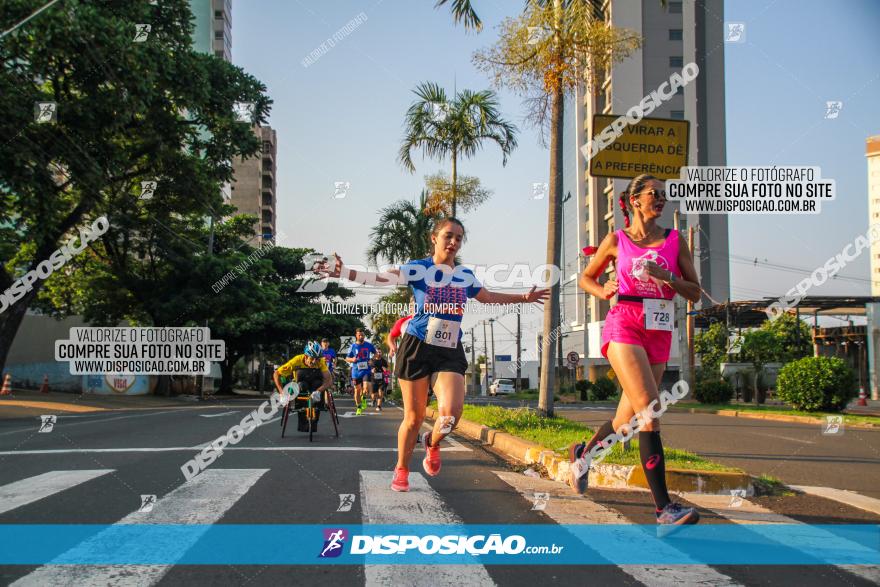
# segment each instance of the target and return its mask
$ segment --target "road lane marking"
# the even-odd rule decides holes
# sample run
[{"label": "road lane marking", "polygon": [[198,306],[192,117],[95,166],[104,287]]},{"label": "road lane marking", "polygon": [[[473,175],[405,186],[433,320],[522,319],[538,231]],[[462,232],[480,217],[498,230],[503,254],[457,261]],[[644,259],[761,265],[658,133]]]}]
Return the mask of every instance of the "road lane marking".
[{"label": "road lane marking", "polygon": [[98,470],[59,470],[49,472],[5,485],[0,488],[0,514],[34,502],[114,471],[113,469],[100,469]]},{"label": "road lane marking", "polygon": [[235,411],[229,411],[224,413],[216,414],[199,414],[200,417],[212,418],[215,417],[228,416],[228,415],[240,413],[241,412]]},{"label": "road lane marking", "polygon": [[[204,532],[194,532],[183,535],[178,534],[174,544],[164,545],[160,540],[147,546],[154,552],[161,552],[164,547],[168,548],[169,558],[181,553],[198,541],[200,534],[208,531],[209,526],[218,522],[223,516],[269,469],[212,469],[203,472],[192,480],[178,487],[160,499],[150,512],[135,511],[119,521],[114,526],[129,524],[184,524],[205,525]],[[12,584],[18,587],[52,585],[101,585],[115,587],[145,587],[157,584],[174,565],[99,565],[65,564],[65,561],[79,561],[131,552],[134,559],[141,557],[145,545],[136,540],[121,537],[131,536],[117,531],[112,527],[83,542],[56,558],[53,564],[42,566]]]},{"label": "road lane marking", "polygon": [[[802,551],[815,550],[821,551],[827,544],[843,544],[850,543],[853,551],[866,551],[865,547],[857,543],[846,540],[827,531],[775,512],[761,505],[742,499],[739,506],[731,507],[731,496],[688,493],[681,493],[682,498],[703,509],[711,511],[737,524],[751,525],[753,531],[772,540],[775,535],[771,532],[763,532],[762,526],[777,524],[794,524],[803,525],[805,534],[799,537],[800,544],[809,545],[808,550],[802,547],[797,549]],[[880,565],[834,565],[839,568],[859,576],[875,584],[880,584]]]},{"label": "road lane marking", "polygon": [[[195,446],[161,447],[143,447],[127,448],[61,449],[0,451],[0,456],[50,455],[61,454],[89,454],[112,453],[140,453],[163,452],[180,452],[199,451],[210,443],[206,443]],[[222,451],[264,451],[268,452],[275,451],[334,451],[343,452],[347,451],[356,452],[397,452],[397,447],[328,446],[315,445],[311,446],[273,446],[267,447],[263,446],[251,447],[245,446],[225,447]],[[473,452],[470,448],[459,445],[457,446],[443,447],[443,452]]]},{"label": "road lane marking", "polygon": [[[171,413],[178,410],[167,410],[163,411],[145,414],[137,414],[107,418],[77,421],[68,423],[63,423],[63,428],[68,428],[74,426],[78,426],[134,418],[138,418],[164,414]],[[5,435],[29,432],[33,432],[33,426],[11,431],[0,432],[0,435]],[[59,415],[58,420],[60,429],[62,426],[62,422],[66,419],[64,415]],[[33,418],[39,420],[39,416]],[[69,418],[73,416],[66,416]]]},{"label": "road lane marking", "polygon": [[[448,508],[440,495],[432,489],[421,474],[410,472],[409,477],[410,491],[397,493],[390,489],[392,471],[367,471],[361,470],[360,475],[360,491],[362,510],[362,520],[364,524],[429,524],[458,525],[463,524],[462,520]],[[364,564],[367,587],[392,585],[457,587],[463,585],[496,585],[483,565],[392,565]],[[371,560],[369,554],[365,560]]]},{"label": "road lane marking", "polygon": [[[551,496],[543,512],[559,524],[600,524],[607,525],[632,523],[621,514],[589,499],[572,494],[566,485],[563,489],[558,482],[528,477],[519,473],[494,471],[497,476],[515,489],[527,500],[531,501],[535,491],[547,492]],[[622,564],[617,566],[624,572],[645,585],[696,585],[729,586],[740,584],[708,565],[697,564],[653,565],[638,565]],[[608,541],[591,542],[588,547],[611,561],[620,550],[637,550],[641,548],[668,550],[670,560],[686,560],[686,556],[667,544],[651,542],[649,547],[641,546],[630,539],[624,542],[613,539],[613,534],[609,533],[612,539]]]}]

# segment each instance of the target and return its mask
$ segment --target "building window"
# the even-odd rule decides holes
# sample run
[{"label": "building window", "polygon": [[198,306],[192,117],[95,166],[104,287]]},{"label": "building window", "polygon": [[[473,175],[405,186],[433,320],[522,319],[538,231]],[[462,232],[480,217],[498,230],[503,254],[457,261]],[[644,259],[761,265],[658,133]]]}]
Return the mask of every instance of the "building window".
[{"label": "building window", "polygon": [[270,193],[265,193],[265,191],[262,195],[262,204],[265,206],[271,206],[272,204],[272,198]]},{"label": "building window", "polygon": [[215,33],[214,38],[218,40],[222,40],[224,37],[224,32],[221,30],[216,30]]},{"label": "building window", "polygon": [[684,120],[685,118],[685,112],[682,110],[672,110],[671,113],[671,118],[673,119],[680,120]]},{"label": "building window", "polygon": [[215,56],[216,57],[221,58],[221,59],[226,57],[223,51],[221,50],[217,50],[214,52]]},{"label": "building window", "polygon": [[682,14],[682,2],[678,1],[678,2],[672,1],[674,2],[669,2],[668,7],[669,8],[668,12],[671,14]]},{"label": "building window", "polygon": [[683,33],[682,29],[669,29],[669,41],[679,41],[683,40]]},{"label": "building window", "polygon": [[669,66],[672,67],[682,67],[683,65],[683,57],[681,56],[670,56],[669,59]]},{"label": "building window", "polygon": [[214,14],[215,19],[222,19],[224,18],[223,13],[223,11],[217,10],[216,11],[215,9]]}]

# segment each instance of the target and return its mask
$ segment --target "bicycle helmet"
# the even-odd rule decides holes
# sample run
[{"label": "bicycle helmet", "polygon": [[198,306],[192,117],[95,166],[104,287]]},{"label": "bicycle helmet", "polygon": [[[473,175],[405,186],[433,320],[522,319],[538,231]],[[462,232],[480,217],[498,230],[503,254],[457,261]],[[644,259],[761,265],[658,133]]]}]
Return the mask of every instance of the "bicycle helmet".
[{"label": "bicycle helmet", "polygon": [[304,354],[307,356],[317,358],[322,356],[322,350],[319,343],[315,341],[310,341],[305,344],[304,350]]}]

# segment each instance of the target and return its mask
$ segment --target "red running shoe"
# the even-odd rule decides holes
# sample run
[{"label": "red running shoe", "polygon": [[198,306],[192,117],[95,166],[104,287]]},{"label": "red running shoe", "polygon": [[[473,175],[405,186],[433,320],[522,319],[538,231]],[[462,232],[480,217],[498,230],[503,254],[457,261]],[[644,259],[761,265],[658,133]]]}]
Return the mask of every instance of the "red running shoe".
[{"label": "red running shoe", "polygon": [[396,467],[394,471],[394,476],[391,485],[392,490],[399,492],[408,492],[409,490],[408,476],[409,470],[400,467]]},{"label": "red running shoe", "polygon": [[441,464],[440,450],[439,446],[430,446],[429,442],[431,438],[432,431],[426,431],[422,437],[422,442],[426,449],[426,455],[422,463],[424,471],[430,476],[436,476],[440,472]]}]

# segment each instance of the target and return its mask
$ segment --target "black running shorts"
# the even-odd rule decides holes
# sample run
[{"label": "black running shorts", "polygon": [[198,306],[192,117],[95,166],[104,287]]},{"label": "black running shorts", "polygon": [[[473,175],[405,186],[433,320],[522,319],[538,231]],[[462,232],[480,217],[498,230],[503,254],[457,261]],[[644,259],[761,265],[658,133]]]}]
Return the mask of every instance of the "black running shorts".
[{"label": "black running shorts", "polygon": [[431,345],[406,332],[402,337],[398,348],[395,369],[395,373],[399,379],[410,381],[426,377],[439,372],[453,372],[464,375],[467,369],[468,364],[464,350],[460,341],[455,349]]}]

